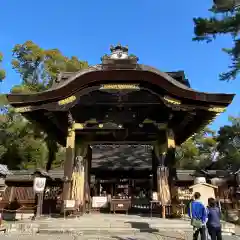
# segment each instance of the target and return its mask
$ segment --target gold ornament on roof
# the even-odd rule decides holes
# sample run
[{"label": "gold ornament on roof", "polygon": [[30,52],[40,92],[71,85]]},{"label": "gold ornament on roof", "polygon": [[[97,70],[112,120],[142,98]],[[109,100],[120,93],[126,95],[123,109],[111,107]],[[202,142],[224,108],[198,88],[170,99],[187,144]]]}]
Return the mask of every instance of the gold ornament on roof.
[{"label": "gold ornament on roof", "polygon": [[59,105],[65,105],[71,103],[76,100],[76,96],[73,95],[69,97],[59,101],[58,102]]},{"label": "gold ornament on roof", "polygon": [[103,84],[102,86],[101,84],[100,90],[120,90],[131,89],[138,90],[140,89],[138,84]]},{"label": "gold ornament on roof", "polygon": [[221,113],[225,111],[226,109],[226,107],[212,107],[208,108],[208,111],[219,113]]},{"label": "gold ornament on roof", "polygon": [[179,100],[177,100],[173,98],[166,96],[164,96],[164,101],[165,99],[168,103],[176,105],[180,105],[181,103],[181,101]]},{"label": "gold ornament on roof", "polygon": [[30,106],[25,106],[27,107],[23,107],[15,108],[15,112],[19,113],[28,112],[32,110],[32,107]]}]

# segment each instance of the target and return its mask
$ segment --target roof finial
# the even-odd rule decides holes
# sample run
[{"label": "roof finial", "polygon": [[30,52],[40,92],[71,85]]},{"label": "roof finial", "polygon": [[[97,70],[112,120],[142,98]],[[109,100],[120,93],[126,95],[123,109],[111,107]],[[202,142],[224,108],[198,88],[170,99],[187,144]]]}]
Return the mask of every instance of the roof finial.
[{"label": "roof finial", "polygon": [[112,53],[108,54],[110,55],[106,54],[101,58],[102,62],[105,62],[111,59],[112,60],[128,60],[132,63],[130,64],[137,64],[138,58],[134,55],[133,54],[129,55],[128,50],[128,46],[123,46],[119,43],[116,45],[110,45],[110,52]]},{"label": "roof finial", "polygon": [[117,51],[126,53],[128,56],[128,46],[122,46],[119,42],[116,46],[112,45],[111,44],[110,49],[111,53],[116,52]]}]

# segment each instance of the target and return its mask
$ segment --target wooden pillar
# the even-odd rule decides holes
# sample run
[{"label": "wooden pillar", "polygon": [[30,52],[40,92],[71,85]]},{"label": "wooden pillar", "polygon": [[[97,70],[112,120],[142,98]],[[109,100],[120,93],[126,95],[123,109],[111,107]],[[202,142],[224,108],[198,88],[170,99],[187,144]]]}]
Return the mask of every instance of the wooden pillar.
[{"label": "wooden pillar", "polygon": [[154,192],[158,192],[157,177],[157,160],[155,152],[155,145],[152,151],[152,176],[153,174],[152,179],[153,180],[152,187],[152,191]]},{"label": "wooden pillar", "polygon": [[166,151],[165,153],[166,148],[166,140],[164,137],[164,140],[165,142],[159,142],[161,141],[156,142],[155,146],[154,147],[156,160],[157,178],[157,187],[158,199],[161,203],[162,209],[162,216],[164,219],[166,215],[165,208],[166,204],[167,204],[169,199],[168,194],[169,196],[168,177],[168,170],[165,166],[165,161]]},{"label": "wooden pillar", "polygon": [[87,147],[87,152],[85,160],[85,190],[84,188],[85,195],[84,193],[85,199],[85,204],[84,209],[88,211],[89,213],[90,209],[91,202],[90,197],[90,174],[91,166],[92,154],[92,150],[89,144]]},{"label": "wooden pillar", "polygon": [[157,186],[158,198],[162,205],[162,217],[165,218],[166,216],[166,206],[171,204],[171,185],[170,181],[173,164],[175,161],[175,141],[173,131],[170,129],[165,130],[166,136],[163,138],[164,140],[156,142],[154,149],[155,154],[156,158],[157,170]]},{"label": "wooden pillar", "polygon": [[170,193],[170,199],[172,214],[175,214],[177,210],[176,208],[177,192],[175,187],[176,169],[175,165],[176,163],[175,154],[176,148],[174,132],[173,133],[172,129],[168,129],[166,133],[167,133],[167,149],[166,164],[168,168],[169,174],[168,180]]},{"label": "wooden pillar", "polygon": [[38,218],[42,216],[43,210],[43,203],[44,193],[43,192],[35,194],[37,195],[37,205],[36,218]]},{"label": "wooden pillar", "polygon": [[66,200],[70,200],[71,198],[71,193],[72,177],[73,167],[75,155],[75,131],[72,125],[68,130],[68,135],[66,141],[66,157],[64,167],[64,177],[63,194],[62,198],[63,202],[62,213],[64,209],[64,201]]},{"label": "wooden pillar", "polygon": [[83,213],[85,212],[85,203],[86,197],[85,195],[86,189],[85,185],[86,181],[86,176],[87,162],[87,154],[88,146],[83,142],[81,142],[77,144],[76,149],[76,160],[74,166],[73,174],[72,177],[73,181],[72,194],[72,199],[76,200],[76,202],[78,206],[80,211]]}]

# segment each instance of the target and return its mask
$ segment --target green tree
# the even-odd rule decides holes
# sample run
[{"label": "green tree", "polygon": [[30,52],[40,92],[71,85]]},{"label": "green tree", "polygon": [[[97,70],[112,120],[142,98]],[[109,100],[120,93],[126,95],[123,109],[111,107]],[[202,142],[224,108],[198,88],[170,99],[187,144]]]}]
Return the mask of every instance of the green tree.
[{"label": "green tree", "polygon": [[217,168],[221,169],[225,169],[230,168],[234,170],[238,170],[240,167],[240,117],[230,117],[229,120],[230,124],[224,126],[219,129],[217,138],[218,144],[218,150],[220,154],[219,160],[218,161],[216,165]]},{"label": "green tree", "polygon": [[177,153],[177,157],[176,162],[177,163],[176,167],[180,169],[196,169],[197,165],[198,165],[197,158],[199,155],[199,150],[192,139],[190,138],[185,142],[178,148],[176,149]]},{"label": "green tree", "polygon": [[[6,75],[5,71],[4,70],[0,68],[0,82],[5,79]],[[0,54],[0,64],[1,64],[3,60],[3,56],[1,52]]]},{"label": "green tree", "polygon": [[[195,37],[192,39],[195,41],[206,41],[207,43],[211,42],[216,39],[217,36],[228,35],[232,37],[233,41],[233,46],[230,48],[223,48],[223,51],[228,54],[231,58],[231,64],[228,71],[220,74],[220,80],[230,80],[235,79],[240,69],[240,40],[239,36],[240,24],[240,8],[233,8],[232,1],[225,1],[226,4],[219,7],[214,6],[209,10],[212,14],[212,16],[208,18],[203,18],[199,17],[193,19],[194,23],[194,29]],[[218,2],[224,2],[222,1],[215,1]]]},{"label": "green tree", "polygon": [[178,168],[187,169],[199,169],[204,168],[211,164],[212,160],[212,153],[216,148],[217,144],[216,139],[215,132],[211,130],[208,128],[204,128],[204,129],[194,135],[180,146],[177,150],[178,151],[177,156],[177,166]]},{"label": "green tree", "polygon": [[26,120],[24,117],[19,114],[15,113],[12,109],[8,109],[8,111],[6,114],[2,114],[0,120],[0,132],[1,136],[0,141],[0,160],[2,164],[6,164],[12,169],[20,169],[30,167],[31,165],[35,165],[39,167],[44,167],[44,160],[46,163],[46,157],[47,149],[42,137],[34,135],[34,125]]},{"label": "green tree", "polygon": [[12,64],[13,68],[19,73],[22,79],[22,82],[20,86],[15,86],[12,91],[15,92],[30,92],[37,92],[45,90],[51,87],[54,81],[58,76],[59,72],[75,72],[87,67],[88,67],[88,63],[85,61],[81,61],[75,56],[69,58],[65,56],[57,49],[49,49],[45,50],[36,44],[31,41],[27,41],[22,44],[17,44],[13,49],[13,57]]},{"label": "green tree", "polygon": [[8,103],[7,99],[5,94],[1,94],[0,92],[0,117],[2,113],[6,112],[7,107]]},{"label": "green tree", "polygon": [[[61,166],[64,159],[64,148],[60,147],[52,137],[46,133],[44,133],[35,125],[27,121],[24,117],[19,114],[14,112],[14,110],[8,106],[5,96],[1,95],[0,100],[4,106],[7,106],[7,111],[1,113],[0,132],[3,136],[0,141],[0,161],[7,164],[12,169],[17,169],[35,167],[41,167],[46,166],[48,170],[53,163],[54,168]],[[88,63],[84,61],[80,61],[77,57],[66,57],[57,49],[43,49],[31,41],[28,41],[22,44],[17,44],[13,49],[13,56],[12,65],[16,72],[20,74],[22,80],[21,84],[13,87],[11,92],[18,93],[30,93],[43,91],[51,87],[60,72],[64,71],[71,72],[75,72],[87,67]]]}]

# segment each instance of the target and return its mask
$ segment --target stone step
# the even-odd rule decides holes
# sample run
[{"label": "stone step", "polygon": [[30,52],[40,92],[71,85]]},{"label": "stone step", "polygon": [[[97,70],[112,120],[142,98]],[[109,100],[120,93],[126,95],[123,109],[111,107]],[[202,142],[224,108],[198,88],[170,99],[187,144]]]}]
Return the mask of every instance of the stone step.
[{"label": "stone step", "polygon": [[[99,235],[103,236],[124,235],[135,235],[139,233],[150,233],[169,232],[173,233],[175,232],[179,232],[192,233],[192,228],[188,226],[188,227],[183,226],[180,228],[175,226],[169,227],[162,227],[164,226],[159,227],[137,228],[128,228],[114,227],[110,228],[106,227],[105,228],[87,227],[73,227],[69,226],[65,227],[54,227],[40,228],[35,224],[13,224],[7,227],[7,233],[18,233],[33,234],[37,233],[42,234],[64,234],[89,235]],[[235,233],[235,229],[223,229],[223,235],[231,235]]]},{"label": "stone step", "polygon": [[93,228],[100,229],[104,229],[108,228],[109,229],[114,228],[133,229],[144,229],[148,228],[157,229],[165,229],[163,228],[170,229],[191,229],[193,228],[189,225],[167,225],[160,224],[156,225],[132,225],[127,226],[123,225],[111,225],[107,226],[93,225],[61,225],[57,226],[51,225],[53,226],[43,225],[39,226],[39,229],[50,229],[59,228],[63,229],[74,228],[78,229],[80,228],[84,229]]},{"label": "stone step", "polygon": [[[73,228],[64,229],[58,228],[53,229],[55,228],[49,229],[39,229],[39,234],[47,234],[51,235],[56,234],[70,234],[75,235],[73,234],[80,235],[85,235],[83,236],[89,235],[93,235],[97,236],[98,235],[105,236],[124,235],[134,235],[140,233],[157,233],[165,231],[169,231],[169,229],[153,229],[149,228],[145,229],[137,229],[115,228],[107,229],[109,228],[103,229],[104,228],[99,229],[93,228]],[[182,229],[180,230],[172,229],[171,232],[192,232],[192,229]]]},{"label": "stone step", "polygon": [[39,230],[39,225],[35,223],[9,223],[11,224],[7,224],[5,225],[6,229],[7,234],[8,233],[12,232],[29,233],[37,233]]},{"label": "stone step", "polygon": [[[99,228],[101,229],[93,228],[69,228],[65,229],[57,228],[49,228],[47,229],[39,229],[38,233],[41,234],[53,234],[51,235],[58,234],[73,234],[86,236],[87,235],[99,235],[103,236],[124,235],[135,235],[139,233],[151,233],[153,234],[165,232],[177,233],[181,232],[182,233],[187,233],[191,234],[193,233],[192,228],[190,230],[189,228],[183,229],[185,228],[177,229],[153,229],[149,228],[145,229],[137,229],[131,228],[133,229],[119,228]],[[234,233],[226,231],[223,231],[223,236],[235,234]]]},{"label": "stone step", "polygon": [[[36,233],[36,232],[45,233],[73,233],[82,234],[84,233],[89,235],[94,233],[103,235],[109,233],[114,234],[127,232],[129,234],[134,234],[138,232],[157,232],[165,230],[171,232],[179,231],[192,232],[192,227],[190,224],[189,220],[171,219],[150,218],[135,216],[130,216],[122,215],[124,216],[108,215],[86,215],[79,218],[64,219],[50,218],[42,219],[38,219],[34,221],[26,220],[13,223],[8,223],[6,226],[7,228],[7,232]],[[223,222],[223,231],[230,234],[235,232],[235,225]]]}]

